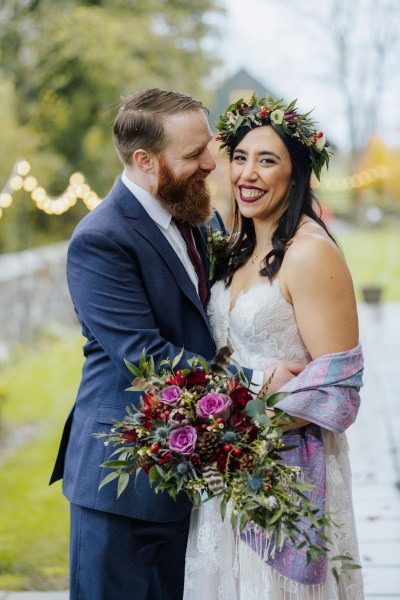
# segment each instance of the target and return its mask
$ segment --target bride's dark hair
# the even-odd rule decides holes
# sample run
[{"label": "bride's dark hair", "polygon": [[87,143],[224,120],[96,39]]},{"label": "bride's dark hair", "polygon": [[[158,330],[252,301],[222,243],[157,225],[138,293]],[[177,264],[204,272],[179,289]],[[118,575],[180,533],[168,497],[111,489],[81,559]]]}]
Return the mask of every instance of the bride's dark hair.
[{"label": "bride's dark hair", "polygon": [[[281,267],[287,245],[294,235],[299,225],[302,216],[306,215],[320,225],[334,242],[337,243],[321,218],[321,208],[312,191],[310,181],[312,170],[312,165],[308,148],[293,137],[280,135],[289,152],[292,164],[292,176],[294,184],[291,190],[287,206],[283,213],[278,220],[272,238],[273,249],[263,258],[260,275],[271,279],[277,274]],[[218,267],[216,274],[219,279],[224,279],[227,285],[231,282],[234,272],[254,254],[256,243],[255,229],[252,219],[241,216],[236,202],[235,201],[234,222],[230,242],[223,248],[218,259]],[[240,126],[229,148],[229,157],[231,162],[236,147],[252,128]],[[314,206],[318,207],[319,216],[314,209]]]}]

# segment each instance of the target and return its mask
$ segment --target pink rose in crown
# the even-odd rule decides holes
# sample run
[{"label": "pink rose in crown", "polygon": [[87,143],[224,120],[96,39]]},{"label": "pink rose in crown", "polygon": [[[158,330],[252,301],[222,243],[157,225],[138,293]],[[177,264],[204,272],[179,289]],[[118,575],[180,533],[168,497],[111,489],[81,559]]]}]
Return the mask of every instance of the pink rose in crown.
[{"label": "pink rose in crown", "polygon": [[225,394],[220,393],[216,392],[211,392],[202,397],[198,402],[196,411],[198,415],[204,417],[208,417],[216,415],[220,415],[225,413],[229,413],[232,402],[231,398]]},{"label": "pink rose in crown", "polygon": [[171,406],[175,406],[181,395],[181,391],[179,387],[175,385],[170,386],[166,387],[161,391],[160,396],[160,401]]},{"label": "pink rose in crown", "polygon": [[196,443],[197,438],[197,434],[196,429],[191,426],[185,426],[173,430],[170,435],[168,444],[170,450],[177,452],[184,455],[191,454],[194,450]]}]

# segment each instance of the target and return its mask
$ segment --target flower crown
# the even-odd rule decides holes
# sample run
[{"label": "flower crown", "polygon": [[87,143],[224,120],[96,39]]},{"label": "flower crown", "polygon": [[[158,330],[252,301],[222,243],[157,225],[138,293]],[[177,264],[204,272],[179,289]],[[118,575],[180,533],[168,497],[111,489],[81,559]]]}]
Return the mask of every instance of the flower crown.
[{"label": "flower crown", "polygon": [[224,115],[220,116],[215,128],[220,132],[216,139],[222,141],[220,148],[227,148],[230,154],[230,147],[240,127],[247,127],[251,129],[265,125],[271,125],[280,135],[293,137],[308,148],[314,173],[319,181],[322,167],[326,164],[328,168],[330,154],[326,148],[330,145],[322,131],[318,130],[315,122],[309,116],[312,111],[300,115],[295,108],[297,99],[286,106],[282,99],[278,100],[271,98],[259,98],[254,93],[248,103],[241,99],[229,106]]}]

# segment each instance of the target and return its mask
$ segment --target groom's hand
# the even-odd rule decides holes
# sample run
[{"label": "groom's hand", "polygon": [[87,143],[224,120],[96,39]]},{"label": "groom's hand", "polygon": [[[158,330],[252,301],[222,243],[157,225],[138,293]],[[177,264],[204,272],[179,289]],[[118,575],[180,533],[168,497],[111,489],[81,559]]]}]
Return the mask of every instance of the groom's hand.
[{"label": "groom's hand", "polygon": [[[305,365],[301,363],[291,362],[279,362],[275,367],[270,367],[264,371],[264,375],[263,386],[261,392],[262,393],[272,394],[277,392],[280,388],[304,370]],[[272,380],[270,382],[271,376]]]}]

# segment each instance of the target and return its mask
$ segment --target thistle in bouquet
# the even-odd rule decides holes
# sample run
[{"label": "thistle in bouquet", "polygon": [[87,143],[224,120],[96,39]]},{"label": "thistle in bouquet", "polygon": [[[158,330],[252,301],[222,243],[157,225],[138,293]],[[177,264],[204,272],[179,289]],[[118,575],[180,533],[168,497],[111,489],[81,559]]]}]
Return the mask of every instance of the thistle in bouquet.
[{"label": "thistle in bouquet", "polygon": [[[326,552],[324,528],[329,522],[327,517],[307,499],[307,492],[313,487],[302,480],[300,467],[286,465],[282,459],[282,453],[294,447],[285,445],[282,427],[293,419],[275,407],[275,416],[267,417],[266,407],[273,407],[282,397],[281,393],[254,398],[250,391],[250,383],[239,368],[237,375],[230,372],[227,366],[231,348],[223,348],[217,355],[210,367],[201,357],[195,357],[188,361],[188,368],[174,370],[182,357],[182,353],[171,362],[167,360],[162,361],[159,372],[155,373],[153,357],[147,359],[144,350],[137,366],[125,361],[135,378],[128,390],[142,393],[138,406],[128,406],[125,418],[115,424],[111,431],[95,434],[96,438],[105,438],[104,443],[116,446],[110,460],[101,465],[112,470],[102,481],[100,487],[116,479],[118,497],[124,491],[132,475],[144,470],[156,492],[164,491],[174,498],[183,491],[196,507],[214,497],[219,497],[223,519],[229,502],[231,523],[241,531],[251,522],[262,528],[278,548],[286,535],[301,546],[307,545],[310,558],[321,552]],[[303,524],[305,519],[320,533],[321,545],[313,545]]]}]

